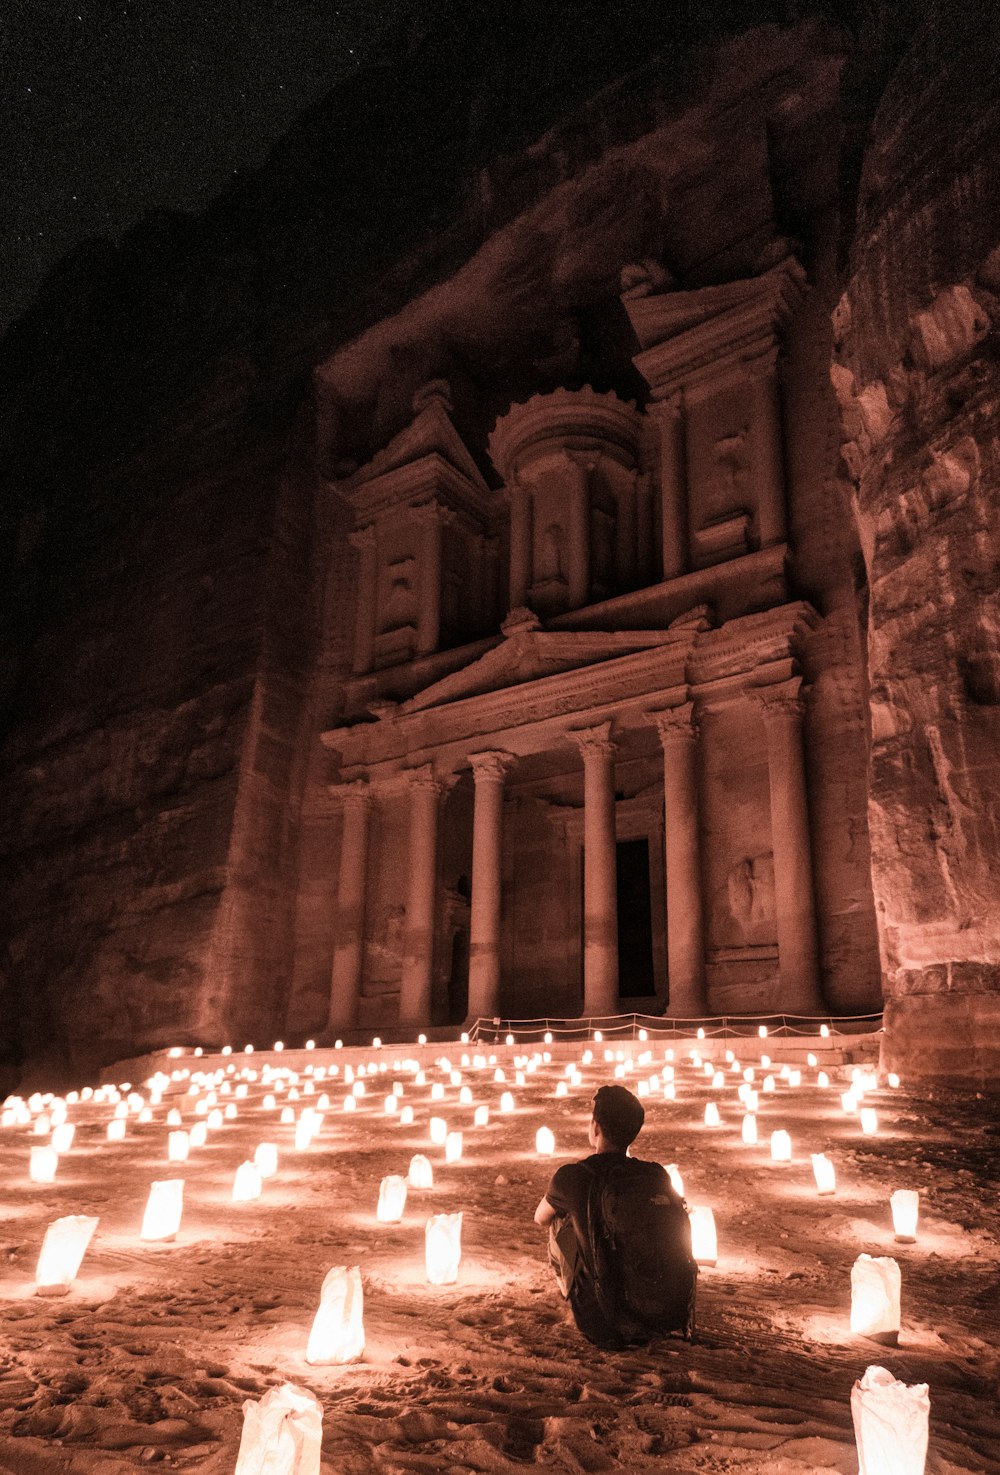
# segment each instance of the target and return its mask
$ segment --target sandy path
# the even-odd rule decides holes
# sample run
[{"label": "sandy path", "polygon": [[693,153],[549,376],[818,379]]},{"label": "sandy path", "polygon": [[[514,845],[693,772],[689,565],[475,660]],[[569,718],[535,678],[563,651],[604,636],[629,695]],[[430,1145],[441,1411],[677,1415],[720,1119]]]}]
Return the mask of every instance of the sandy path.
[{"label": "sandy path", "polygon": [[[533,1461],[559,1472],[697,1472],[701,1475],[853,1475],[857,1468],[849,1404],[851,1384],[872,1361],[932,1388],[930,1475],[1000,1475],[1000,1206],[1000,1135],[990,1128],[986,1103],[879,1091],[880,1135],[869,1139],[840,1110],[838,1080],[825,1092],[809,1084],[760,1097],[761,1147],[741,1145],[734,1077],[721,1092],[679,1061],[677,1103],[650,1096],[637,1154],[681,1164],[689,1203],[711,1203],[719,1225],[720,1263],[700,1276],[697,1345],[671,1340],[626,1355],[601,1352],[580,1339],[550,1281],[532,1212],[555,1164],[534,1154],[534,1131],[544,1120],[557,1132],[557,1162],[584,1155],[588,1099],[612,1068],[597,1060],[568,1099],[553,1098],[565,1056],[529,1077],[511,1117],[495,1113],[501,1090],[490,1068],[462,1071],[475,1103],[461,1107],[456,1086],[438,1103],[404,1071],[391,1068],[404,1052],[393,1047],[379,1057],[388,1067],[352,1115],[341,1112],[342,1081],[315,1087],[332,1098],[322,1133],[309,1149],[294,1151],[291,1128],[261,1106],[266,1085],[254,1081],[238,1111],[185,1165],[166,1165],[166,1109],[180,1102],[188,1125],[196,1119],[185,1080],[166,1096],[148,1126],[130,1122],[124,1143],[103,1141],[111,1104],[70,1106],[78,1137],[53,1186],[34,1185],[26,1173],[30,1128],[0,1131],[3,1231],[0,1271],[0,1469],[23,1475],[107,1475],[155,1464],[212,1475],[234,1469],[245,1399],[286,1378],[312,1388],[324,1403],[324,1469],[329,1472],[514,1471]],[[367,1342],[364,1363],[343,1368],[309,1368],[303,1352],[324,1273],[332,1264],[362,1268]],[[849,1267],[862,1250],[897,1256],[903,1271],[903,1329],[899,1349],[885,1349],[849,1335]],[[58,1300],[33,1296],[34,1263],[47,1221],[73,1211],[100,1215],[99,1228],[72,1293]],[[465,1211],[460,1281],[438,1289],[424,1283],[423,1228],[428,1212]],[[184,1175],[185,1221],[175,1244],[143,1245],[137,1235],[150,1179]],[[379,1180],[420,1151],[435,1163],[435,1189],[411,1193],[401,1225],[379,1225],[374,1215]],[[257,1203],[233,1205],[229,1196],[234,1168],[264,1138],[280,1144],[280,1170]],[[894,1245],[887,1196],[896,1186],[920,1186],[923,1216],[917,1245]],[[465,1132],[465,1156],[450,1166],[426,1135],[431,1113]],[[816,1197],[808,1154],[820,1149],[836,1160],[837,1196]],[[417,1115],[411,1128],[382,1113],[382,1098],[396,1078]],[[770,1163],[766,1135],[781,1126],[793,1135],[794,1162]],[[711,1132],[700,1123],[709,1096],[719,1104],[725,1126]],[[473,1129],[474,1104],[491,1107],[490,1125]],[[512,1078],[511,1051],[497,1052]]]}]

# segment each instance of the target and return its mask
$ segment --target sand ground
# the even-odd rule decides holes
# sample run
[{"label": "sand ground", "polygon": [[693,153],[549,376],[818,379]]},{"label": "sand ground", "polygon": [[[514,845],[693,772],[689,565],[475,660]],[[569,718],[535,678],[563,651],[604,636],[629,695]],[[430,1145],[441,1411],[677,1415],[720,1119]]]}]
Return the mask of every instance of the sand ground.
[{"label": "sand ground", "polygon": [[[79,1102],[67,1108],[78,1133],[51,1186],[29,1180],[30,1126],[0,1129],[2,1249],[0,1256],[0,1472],[33,1475],[112,1475],[152,1465],[212,1475],[235,1469],[244,1401],[285,1380],[312,1389],[323,1403],[323,1475],[475,1471],[509,1475],[532,1463],[569,1475],[657,1471],[689,1475],[854,1475],[857,1465],[850,1409],[850,1387],[871,1362],[931,1388],[929,1475],[1000,1475],[1000,1124],[988,1100],[883,1087],[865,1099],[879,1111],[880,1133],[868,1138],[840,1107],[841,1075],[824,1091],[806,1066],[798,1090],[782,1082],[759,1102],[760,1147],[742,1146],[736,1071],[719,1090],[677,1051],[675,1103],[652,1091],[636,1155],[680,1164],[689,1203],[711,1205],[719,1228],[719,1263],[699,1276],[697,1342],[670,1339],[626,1354],[596,1350],[578,1335],[550,1277],[532,1213],[556,1164],[585,1155],[590,1096],[614,1071],[599,1049],[567,1098],[553,1094],[576,1047],[514,1085],[513,1056],[545,1047],[467,1047],[424,1049],[426,1061],[446,1053],[475,1098],[464,1106],[450,1083],[443,1102],[430,1101],[431,1083],[449,1079],[427,1063],[425,1086],[415,1086],[406,1048],[313,1054],[309,1064],[341,1070],[292,1104],[295,1111],[331,1095],[319,1138],[296,1152],[292,1127],[264,1105],[264,1065],[303,1067],[304,1054],[160,1061],[170,1070],[222,1069],[238,1112],[182,1165],[166,1163],[167,1108],[179,1104],[187,1126],[198,1120],[188,1078],[174,1081],[146,1125],[131,1117],[124,1142],[104,1140],[112,1102]],[[323,1275],[334,1264],[361,1266],[367,1345],[361,1364],[310,1368],[303,1357]],[[849,1333],[850,1266],[860,1252],[895,1256],[902,1267],[902,1329],[898,1349],[881,1347]],[[99,1225],[74,1288],[61,1299],[36,1297],[32,1277],[46,1223],[70,1212],[99,1215]],[[432,1288],[424,1277],[424,1226],[429,1213],[463,1210],[463,1258],[456,1285]],[[184,1223],[173,1244],[142,1243],[138,1233],[150,1180],[185,1177]],[[374,1214],[381,1177],[406,1169],[417,1151],[434,1163],[434,1189],[410,1192],[402,1223],[379,1225]],[[255,1203],[231,1203],[234,1170],[262,1139],[278,1143],[279,1171]],[[922,1211],[917,1244],[894,1244],[888,1199],[894,1187],[918,1187]],[[464,1132],[464,1157],[451,1165],[427,1140],[432,1113]],[[354,1113],[343,1112],[343,1065],[378,1061]],[[808,1154],[823,1150],[836,1162],[836,1196],[817,1197]],[[664,1046],[634,1045],[629,1086],[662,1068]],[[410,1127],[382,1108],[394,1080],[416,1113]],[[782,1126],[792,1135],[793,1162],[771,1163],[768,1133]],[[555,1159],[535,1155],[535,1129],[544,1122],[556,1133]],[[702,1125],[707,1100],[719,1103],[722,1128]],[[232,1094],[243,1070],[257,1070],[244,1101]],[[512,1115],[497,1112],[504,1088],[517,1097]],[[478,1103],[491,1108],[488,1126],[471,1127]],[[491,1052],[509,1078],[496,1083]]]}]

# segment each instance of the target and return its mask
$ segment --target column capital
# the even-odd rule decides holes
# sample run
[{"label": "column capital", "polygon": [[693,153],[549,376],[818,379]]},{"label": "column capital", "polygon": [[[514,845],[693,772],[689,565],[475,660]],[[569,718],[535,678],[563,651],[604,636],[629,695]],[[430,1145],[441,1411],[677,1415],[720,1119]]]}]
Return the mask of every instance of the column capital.
[{"label": "column capital", "polygon": [[338,784],[332,784],[328,786],[328,792],[332,798],[339,801],[342,808],[367,808],[371,806],[374,798],[373,788],[367,779],[361,778]]},{"label": "column capital", "polygon": [[579,747],[585,763],[598,757],[615,757],[617,746],[611,737],[612,724],[611,720],[593,727],[571,731],[567,735]]},{"label": "column capital", "polygon": [[698,737],[700,727],[695,715],[694,703],[690,701],[650,714],[654,721],[661,744],[664,748],[672,744],[692,742]]},{"label": "column capital", "polygon": [[793,723],[801,722],[805,711],[804,690],[801,677],[794,677],[789,680],[767,687],[752,690],[753,699],[761,711],[765,722],[778,721]]},{"label": "column capital", "polygon": [[665,420],[672,421],[679,419],[683,411],[683,390],[676,389],[666,394],[663,398],[653,398],[648,405],[647,413],[657,421]]},{"label": "column capital", "polygon": [[516,756],[508,752],[500,750],[490,750],[470,755],[469,760],[476,786],[485,781],[502,783],[517,761]]},{"label": "column capital", "polygon": [[448,785],[446,780],[436,773],[433,764],[429,763],[417,767],[401,770],[402,774],[411,792],[415,790],[433,792],[437,798],[445,791]]}]

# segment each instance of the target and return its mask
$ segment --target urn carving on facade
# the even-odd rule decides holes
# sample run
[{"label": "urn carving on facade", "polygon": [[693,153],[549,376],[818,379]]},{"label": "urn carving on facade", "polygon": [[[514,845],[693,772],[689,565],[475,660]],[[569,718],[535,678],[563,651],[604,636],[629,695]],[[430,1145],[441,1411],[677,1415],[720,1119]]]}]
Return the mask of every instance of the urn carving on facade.
[{"label": "urn carving on facade", "polygon": [[510,511],[509,608],[526,607],[543,617],[573,610],[639,585],[642,555],[651,537],[648,500],[637,474],[642,419],[637,410],[614,395],[585,387],[576,391],[562,389],[515,404],[498,420],[489,439],[490,456],[505,485]]}]

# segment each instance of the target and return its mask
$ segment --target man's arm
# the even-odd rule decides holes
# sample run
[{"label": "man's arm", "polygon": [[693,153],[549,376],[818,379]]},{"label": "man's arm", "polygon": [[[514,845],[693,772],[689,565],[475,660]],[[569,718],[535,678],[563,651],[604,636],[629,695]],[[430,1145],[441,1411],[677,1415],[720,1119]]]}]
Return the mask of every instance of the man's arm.
[{"label": "man's arm", "polygon": [[535,1210],[534,1219],[535,1224],[543,1228],[547,1227],[554,1221],[557,1216],[557,1212],[545,1196],[543,1196]]}]

